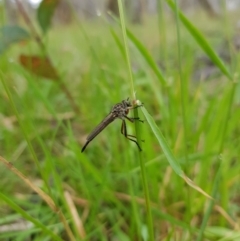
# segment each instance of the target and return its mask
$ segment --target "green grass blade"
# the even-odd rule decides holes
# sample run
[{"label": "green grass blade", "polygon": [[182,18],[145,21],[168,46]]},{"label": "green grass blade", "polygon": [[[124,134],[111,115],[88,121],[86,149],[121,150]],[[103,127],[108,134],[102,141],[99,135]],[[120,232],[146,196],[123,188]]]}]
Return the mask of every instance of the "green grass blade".
[{"label": "green grass blade", "polygon": [[166,85],[167,81],[165,79],[162,73],[155,62],[151,55],[146,48],[134,35],[130,30],[127,30],[127,33],[128,37],[139,51],[142,55],[148,64],[149,66],[153,71],[156,75],[163,86]]},{"label": "green grass blade", "polygon": [[[147,179],[145,171],[144,161],[142,151],[139,151],[139,163],[141,167],[142,181],[145,197],[146,209],[148,225],[148,231],[149,239],[150,241],[154,241],[154,229],[151,211],[150,203],[150,199],[148,186]],[[127,34],[124,16],[124,12],[123,7],[122,0],[118,0],[118,4],[120,16],[121,26],[123,36],[125,53],[127,65],[128,65],[129,78],[133,99],[135,102],[135,95],[133,78],[132,69],[129,52],[127,40]],[[138,143],[140,142],[141,138],[141,132],[140,127],[138,122],[135,122],[135,125],[136,135]],[[136,108],[134,111],[134,117],[138,119],[138,111]]]},{"label": "green grass blade", "polygon": [[124,48],[128,70],[129,77],[129,81],[131,88],[132,95],[132,99],[135,100],[135,94],[133,78],[131,63],[130,58],[128,46],[127,40],[126,27],[124,17],[124,13],[123,6],[121,0],[118,0],[119,11],[120,15],[120,20],[122,32],[123,36]]},{"label": "green grass blade", "polygon": [[178,175],[182,178],[183,178],[186,183],[193,188],[204,195],[205,196],[211,199],[213,198],[205,192],[190,179],[186,176],[177,160],[174,156],[168,144],[160,130],[152,117],[147,111],[144,107],[141,107],[142,111],[148,122],[151,128],[161,147],[169,163],[177,175]]},{"label": "green grass blade", "polygon": [[169,146],[160,130],[152,117],[147,111],[144,107],[141,107],[142,111],[148,122],[152,130],[160,145],[169,163],[173,169],[176,173],[178,175],[182,177],[184,174],[181,168],[181,167],[174,156]]},{"label": "green grass blade", "polygon": [[[156,75],[163,86],[166,85],[167,82],[159,68],[155,62],[153,58],[147,49],[135,36],[129,29],[126,29],[126,31],[127,35],[130,40],[142,55],[145,60]],[[120,23],[118,18],[114,17],[116,16],[111,15],[112,18],[118,23]],[[117,42],[117,44],[121,51],[122,53],[122,48]],[[116,36],[117,35],[114,35],[113,36],[116,42],[117,41]],[[111,33],[113,34],[113,32]]]},{"label": "green grass blade", "polygon": [[110,31],[113,37],[113,38],[115,41],[123,57],[126,59],[126,54],[125,56],[124,48],[119,38],[113,29],[111,27]]},{"label": "green grass blade", "polygon": [[[208,42],[201,32],[192,24],[182,12],[178,10],[179,16],[180,19],[192,36],[203,50],[207,55],[213,62],[221,71],[221,72],[231,80],[232,80],[232,76],[220,58],[213,49]],[[170,6],[173,11],[177,11],[176,6],[171,0],[167,0],[168,5]]]},{"label": "green grass blade", "polygon": [[23,217],[28,220],[34,224],[46,233],[50,235],[53,239],[54,240],[62,241],[62,239],[60,238],[55,234],[39,221],[35,219],[32,217],[20,207],[6,196],[2,193],[0,193],[0,199],[1,199],[7,203],[10,207],[22,215],[22,217]]}]

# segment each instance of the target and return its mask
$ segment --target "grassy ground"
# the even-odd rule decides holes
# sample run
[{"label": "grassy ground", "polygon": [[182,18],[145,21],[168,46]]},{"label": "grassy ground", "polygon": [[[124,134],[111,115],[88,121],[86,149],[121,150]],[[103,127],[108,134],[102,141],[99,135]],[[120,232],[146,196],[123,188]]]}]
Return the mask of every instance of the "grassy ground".
[{"label": "grassy ground", "polygon": [[[104,19],[53,28],[44,40],[54,65],[70,91],[73,98],[79,108],[79,113],[74,112],[71,105],[57,82],[37,77],[23,69],[18,62],[18,54],[40,54],[35,42],[14,46],[0,58],[1,79],[0,132],[0,155],[27,177],[21,179],[13,172],[10,164],[6,167],[1,162],[0,175],[0,240],[148,240],[148,225],[141,171],[137,146],[125,139],[120,132],[121,121],[117,120],[105,130],[81,154],[81,149],[89,132],[107,115],[114,104],[132,96],[129,83],[129,75],[124,55],[121,29],[116,23],[108,24]],[[239,194],[240,167],[239,158],[240,149],[239,142],[239,86],[238,82],[239,56],[230,41],[235,29],[233,16],[215,19],[199,14],[190,17],[191,23],[198,27],[216,52],[226,51],[231,53],[231,61],[223,59],[225,67],[230,69],[232,78],[227,78],[215,63],[210,65],[202,48],[180,22],[180,40],[177,37],[175,20],[167,17],[162,20],[155,17],[146,20],[143,25],[128,27],[151,55],[166,81],[164,86],[154,68],[154,64],[148,62],[148,54],[141,50],[136,41],[129,41],[129,49],[137,98],[142,101],[168,143],[177,163],[169,165],[169,161],[147,121],[141,125],[141,135],[144,140],[142,156],[145,164],[146,179],[149,191],[152,220],[150,227],[154,231],[155,240],[240,240],[239,221],[240,223]],[[195,184],[213,197],[214,202],[192,188],[174,171],[174,167],[179,162],[183,171]],[[39,187],[45,192],[42,196],[33,191],[32,185]],[[129,133],[135,133],[134,125],[129,122],[128,129]],[[51,197],[57,210],[53,210],[47,197]],[[204,78],[206,72],[212,66],[213,74]],[[139,109],[140,119],[147,119]],[[181,49],[179,61],[178,50],[178,42]],[[25,183],[26,179],[32,180],[30,185]],[[120,45],[115,41],[120,40]]]}]

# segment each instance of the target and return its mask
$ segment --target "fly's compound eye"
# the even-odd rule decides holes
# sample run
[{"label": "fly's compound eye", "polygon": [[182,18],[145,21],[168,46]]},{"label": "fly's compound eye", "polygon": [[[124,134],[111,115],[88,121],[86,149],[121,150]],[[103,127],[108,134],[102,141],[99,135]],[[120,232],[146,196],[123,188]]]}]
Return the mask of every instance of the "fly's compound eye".
[{"label": "fly's compound eye", "polygon": [[131,107],[132,106],[129,100],[126,100],[125,102],[127,107]]}]

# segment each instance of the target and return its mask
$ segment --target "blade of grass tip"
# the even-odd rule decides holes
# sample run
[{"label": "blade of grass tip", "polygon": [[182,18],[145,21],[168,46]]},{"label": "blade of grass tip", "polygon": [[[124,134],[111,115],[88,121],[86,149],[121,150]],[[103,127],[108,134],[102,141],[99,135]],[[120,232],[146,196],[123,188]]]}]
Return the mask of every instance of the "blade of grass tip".
[{"label": "blade of grass tip", "polygon": [[[149,193],[147,182],[146,178],[145,169],[143,158],[143,155],[141,151],[139,151],[139,160],[141,168],[143,186],[145,197],[146,206],[147,218],[148,229],[149,239],[150,241],[154,241],[154,231],[152,218],[150,202]],[[126,25],[125,27],[124,12],[123,7],[122,0],[118,0],[118,4],[120,16],[121,26],[123,36],[125,53],[127,64],[128,66],[129,78],[132,94],[133,100],[133,104],[137,104],[134,102],[136,101],[134,87],[132,71],[129,52],[128,47],[127,40]],[[135,125],[136,135],[138,143],[140,143],[140,127],[138,122],[136,120]],[[136,107],[134,110],[134,117],[138,119],[138,111]]]},{"label": "blade of grass tip", "polygon": [[207,55],[215,64],[221,71],[224,75],[228,77],[228,79],[232,80],[232,76],[222,61],[218,56],[201,32],[192,24],[182,12],[178,9],[177,8],[175,4],[172,0],[165,0],[173,11],[178,11],[178,12],[180,19],[186,28],[190,33],[199,45]]},{"label": "blade of grass tip", "polygon": [[160,130],[156,124],[154,120],[144,107],[141,108],[141,109],[145,117],[151,128],[159,143],[169,163],[177,175],[184,179],[184,180],[188,185],[204,195],[205,196],[211,199],[212,199],[210,195],[209,195],[205,192],[199,187],[190,179],[185,175],[180,165],[174,156],[169,146]]}]

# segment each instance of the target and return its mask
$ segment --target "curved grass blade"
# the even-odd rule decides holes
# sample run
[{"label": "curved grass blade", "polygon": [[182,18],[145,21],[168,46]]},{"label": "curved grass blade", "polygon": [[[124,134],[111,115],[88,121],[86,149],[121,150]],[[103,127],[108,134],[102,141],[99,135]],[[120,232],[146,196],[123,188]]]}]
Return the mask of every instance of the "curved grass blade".
[{"label": "curved grass blade", "polygon": [[224,64],[221,59],[213,49],[208,42],[202,33],[192,24],[182,12],[178,9],[177,8],[175,4],[172,0],[168,0],[166,1],[172,10],[175,11],[177,10],[179,14],[179,17],[182,22],[186,28],[190,33],[196,41],[206,54],[212,61],[221,71],[221,72],[231,80],[232,80],[232,76],[225,65]]},{"label": "curved grass blade", "polygon": [[[126,32],[128,37],[139,51],[145,60],[156,75],[163,86],[165,86],[167,82],[159,68],[151,55],[144,45],[140,42],[130,30],[126,28]],[[111,14],[110,15],[116,22],[120,24],[120,22],[118,18]],[[113,36],[116,42],[117,41],[116,36],[117,35]],[[120,47],[118,43],[117,43],[120,48],[120,49],[122,53],[122,48]],[[112,33],[113,35],[113,32]]]},{"label": "curved grass blade", "polygon": [[205,192],[199,187],[190,179],[186,176],[182,169],[180,165],[174,156],[168,144],[160,130],[152,117],[143,106],[141,109],[154,134],[158,141],[169,163],[177,175],[178,175],[182,178],[183,178],[186,183],[193,188],[204,195],[205,196],[211,199],[213,198]]},{"label": "curved grass blade", "polygon": [[111,27],[110,31],[119,49],[123,57],[126,59],[126,56],[124,51],[124,47],[121,42],[119,38],[113,29]]},{"label": "curved grass blade", "polygon": [[175,158],[169,146],[160,130],[152,117],[143,106],[141,109],[154,134],[158,141],[169,163],[173,169],[176,173],[178,175],[182,177],[184,174],[183,170],[182,170],[180,165]]},{"label": "curved grass blade", "polygon": [[148,64],[154,72],[163,86],[166,85],[167,81],[165,79],[163,75],[153,58],[150,54],[146,48],[134,35],[131,31],[127,29],[127,34],[128,38],[132,41],[135,46],[139,51],[142,55]]}]

